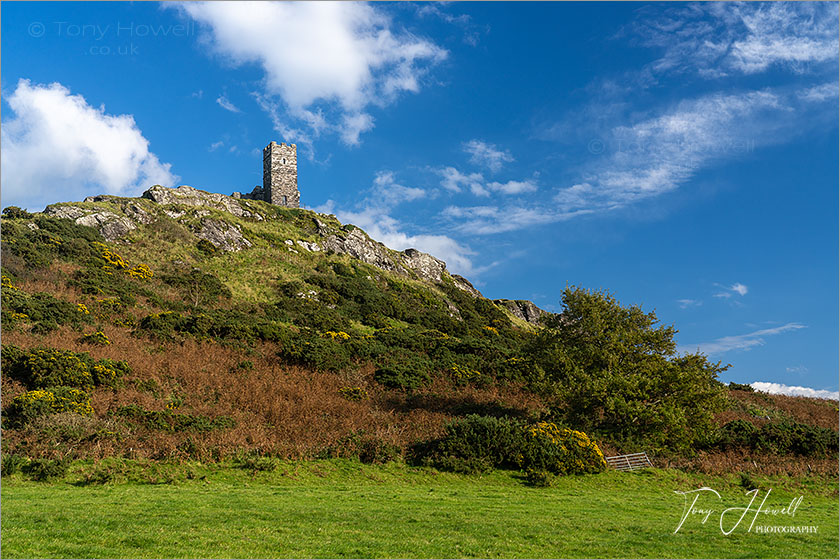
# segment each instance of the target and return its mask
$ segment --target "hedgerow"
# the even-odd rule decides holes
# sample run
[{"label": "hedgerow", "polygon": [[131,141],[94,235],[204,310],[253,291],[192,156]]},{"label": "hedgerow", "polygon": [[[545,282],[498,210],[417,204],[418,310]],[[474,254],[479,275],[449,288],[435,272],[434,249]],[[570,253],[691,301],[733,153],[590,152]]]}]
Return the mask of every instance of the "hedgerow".
[{"label": "hedgerow", "polygon": [[810,425],[790,420],[784,420],[777,422],[768,422],[759,428],[750,422],[740,419],[729,422],[721,427],[707,443],[707,447],[715,447],[723,449],[743,448],[764,451],[779,454],[793,454],[807,456],[823,457],[838,451],[838,432],[834,430]]}]

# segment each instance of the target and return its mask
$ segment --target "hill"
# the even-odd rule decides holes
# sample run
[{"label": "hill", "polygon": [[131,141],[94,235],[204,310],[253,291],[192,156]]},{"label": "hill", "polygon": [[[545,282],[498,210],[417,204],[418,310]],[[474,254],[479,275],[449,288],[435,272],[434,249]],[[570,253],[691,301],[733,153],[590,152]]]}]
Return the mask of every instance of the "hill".
[{"label": "hill", "polygon": [[[33,458],[100,457],[221,459],[230,456],[355,457],[374,462],[417,454],[436,441],[431,461],[468,470],[489,466],[487,457],[461,457],[440,441],[474,434],[545,422],[588,431],[607,453],[645,449],[675,464],[712,470],[802,468],[836,472],[836,405],[830,402],[800,398],[792,408],[784,398],[729,391],[716,379],[722,368],[700,356],[681,358],[673,355],[672,328],[656,327],[656,317],[633,307],[625,309],[605,294],[567,289],[563,317],[547,313],[527,301],[487,300],[464,278],[447,272],[445,262],[416,250],[392,251],[355,226],[341,224],[334,216],[209,193],[188,187],[169,189],[155,185],[138,198],[95,196],[80,202],[53,204],[37,215],[10,207],[3,213],[3,452]],[[642,369],[622,370],[606,352],[625,352]],[[790,460],[756,460],[768,454]],[[456,428],[445,428],[453,419],[462,419]]]}]

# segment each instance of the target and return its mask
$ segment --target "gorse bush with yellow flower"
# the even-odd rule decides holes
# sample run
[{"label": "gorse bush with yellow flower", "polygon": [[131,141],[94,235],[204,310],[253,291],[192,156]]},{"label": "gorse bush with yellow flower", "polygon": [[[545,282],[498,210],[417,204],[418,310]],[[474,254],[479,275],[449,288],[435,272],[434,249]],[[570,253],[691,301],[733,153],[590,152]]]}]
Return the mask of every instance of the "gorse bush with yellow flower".
[{"label": "gorse bush with yellow flower", "polygon": [[560,427],[550,422],[539,422],[526,428],[522,446],[517,462],[523,469],[548,472],[559,475],[593,473],[602,472],[606,467],[606,462],[602,453],[596,443],[583,432]]},{"label": "gorse bush with yellow flower", "polygon": [[597,444],[582,432],[561,427],[549,422],[528,423],[522,420],[504,417],[470,415],[446,424],[444,435],[440,438],[413,446],[411,455],[415,462],[457,472],[473,473],[489,471],[494,468],[519,468],[526,472],[549,473],[559,475],[597,473],[606,469],[606,462]]},{"label": "gorse bush with yellow flower", "polygon": [[63,386],[89,390],[96,386],[113,386],[119,378],[130,372],[130,368],[126,362],[106,359],[95,361],[88,354],[48,348],[37,348],[30,350],[22,350],[15,346],[4,346],[2,348],[2,366],[5,373],[30,389],[38,389]]},{"label": "gorse bush with yellow flower", "polygon": [[90,402],[90,397],[86,392],[76,389],[65,387],[52,387],[45,389],[39,389],[26,392],[15,397],[4,411],[4,418],[8,423],[8,427],[19,427],[39,416],[66,412],[88,416],[93,415],[93,409]]}]

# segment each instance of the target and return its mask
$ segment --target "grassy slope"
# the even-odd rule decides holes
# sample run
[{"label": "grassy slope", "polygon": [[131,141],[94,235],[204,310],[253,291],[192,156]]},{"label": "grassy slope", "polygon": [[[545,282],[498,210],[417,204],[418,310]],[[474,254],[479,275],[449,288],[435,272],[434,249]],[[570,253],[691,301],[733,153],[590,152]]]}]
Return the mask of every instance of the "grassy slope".
[{"label": "grassy slope", "polygon": [[[837,481],[815,478],[799,483],[786,479],[759,479],[762,492],[773,489],[765,506],[782,507],[799,495],[805,497],[794,518],[770,518],[765,525],[818,525],[817,534],[792,535],[747,533],[745,523],[728,536],[721,534],[716,514],[704,526],[695,517],[674,534],[683,510],[683,498],[673,492],[708,486],[721,492],[726,507],[747,505],[748,499],[733,477],[711,477],[659,470],[561,478],[552,489],[524,487],[516,474],[500,470],[479,478],[410,468],[398,462],[376,467],[349,461],[325,461],[308,463],[283,463],[278,471],[257,473],[197,464],[172,470],[193,478],[165,486],[129,483],[101,486],[74,486],[93,465],[78,464],[65,482],[49,484],[23,482],[14,477],[3,480],[3,557],[520,557],[694,557],[819,558],[837,557],[838,520]],[[138,473],[143,465],[121,465]]]}]

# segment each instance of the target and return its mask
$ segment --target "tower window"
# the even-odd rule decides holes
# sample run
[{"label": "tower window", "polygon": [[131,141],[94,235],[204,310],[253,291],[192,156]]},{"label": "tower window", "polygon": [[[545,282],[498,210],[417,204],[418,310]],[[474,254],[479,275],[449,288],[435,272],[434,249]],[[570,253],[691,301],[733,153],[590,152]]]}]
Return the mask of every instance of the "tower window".
[{"label": "tower window", "polygon": [[286,164],[286,159],[284,158],[282,158],[282,164]]}]

